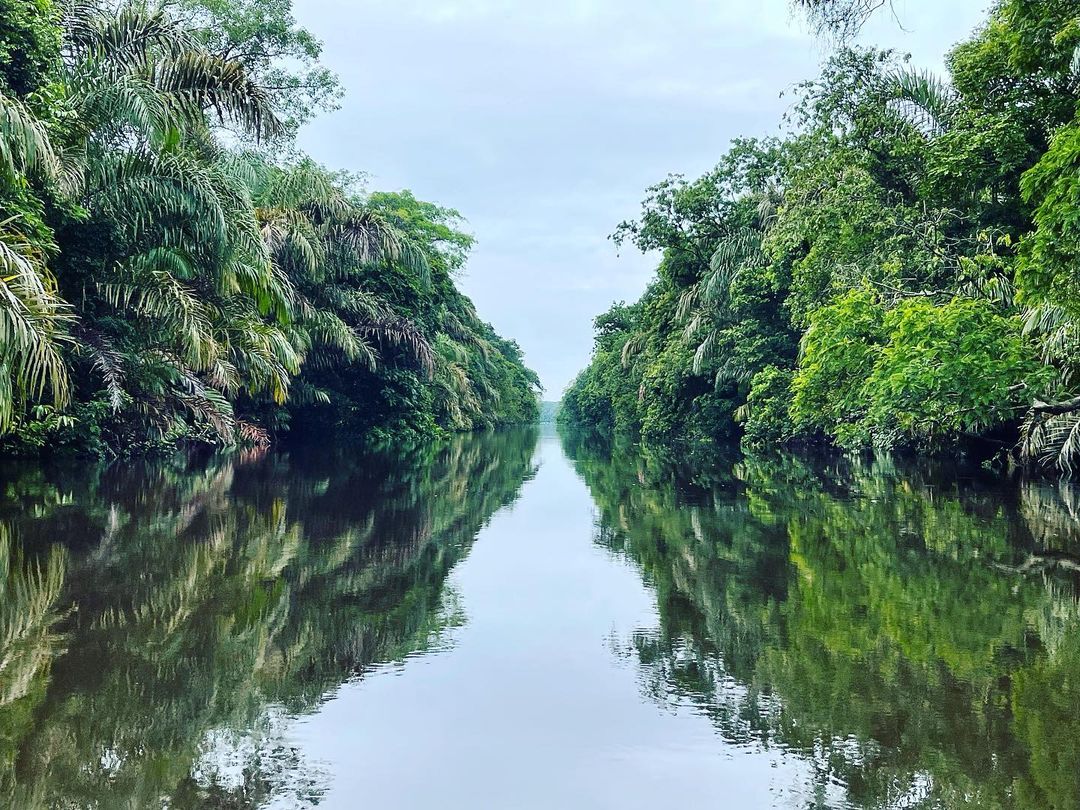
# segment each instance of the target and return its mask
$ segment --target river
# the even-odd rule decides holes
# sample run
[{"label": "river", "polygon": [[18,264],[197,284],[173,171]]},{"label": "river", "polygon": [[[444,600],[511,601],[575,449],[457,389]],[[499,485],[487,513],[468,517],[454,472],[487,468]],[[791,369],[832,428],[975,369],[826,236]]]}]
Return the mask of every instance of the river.
[{"label": "river", "polygon": [[1025,481],[961,465],[790,456],[677,465],[593,440],[525,429],[472,436],[395,455],[330,453],[312,449],[122,465],[8,464],[0,470],[0,802],[12,807],[372,808],[1075,808],[1080,806],[1080,489],[1064,483]]}]

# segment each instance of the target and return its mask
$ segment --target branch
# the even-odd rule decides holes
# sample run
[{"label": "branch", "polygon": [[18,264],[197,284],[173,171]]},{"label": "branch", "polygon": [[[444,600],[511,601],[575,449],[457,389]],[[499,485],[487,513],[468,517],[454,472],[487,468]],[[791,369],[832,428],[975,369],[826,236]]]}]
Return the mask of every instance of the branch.
[{"label": "branch", "polygon": [[923,290],[919,291],[907,290],[885,282],[869,279],[872,285],[900,297],[913,298],[924,298],[947,297],[954,295],[948,291],[942,290]]},{"label": "branch", "polygon": [[1035,413],[1057,415],[1074,412],[1080,410],[1080,395],[1070,399],[1054,403],[1049,403],[1039,400],[1035,400],[1032,405],[1032,411]]},{"label": "branch", "polygon": [[1062,569],[1074,572],[1080,572],[1080,561],[1068,554],[1062,552],[1048,551],[1040,554],[1030,554],[1025,562],[1017,566],[1013,566],[1000,563],[992,563],[993,567],[1004,572],[1023,575],[1055,569]]}]

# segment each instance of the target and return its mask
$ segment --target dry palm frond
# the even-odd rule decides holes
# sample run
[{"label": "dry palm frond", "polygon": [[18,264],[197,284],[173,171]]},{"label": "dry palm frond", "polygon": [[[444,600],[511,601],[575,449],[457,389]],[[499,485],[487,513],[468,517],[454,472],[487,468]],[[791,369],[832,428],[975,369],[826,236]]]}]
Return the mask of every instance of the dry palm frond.
[{"label": "dry palm frond", "polygon": [[339,219],[329,226],[328,237],[349,247],[355,254],[360,263],[385,262],[402,266],[420,273],[425,282],[429,281],[430,269],[425,255],[416,245],[402,235],[379,215],[370,211],[360,210]]},{"label": "dry palm frond", "polygon": [[694,353],[692,367],[695,374],[700,374],[706,362],[713,358],[719,342],[719,333],[713,330],[705,337],[697,347]]},{"label": "dry palm frond", "polygon": [[249,447],[264,449],[270,446],[270,437],[265,428],[243,420],[237,420],[235,428],[236,438],[239,444]]}]

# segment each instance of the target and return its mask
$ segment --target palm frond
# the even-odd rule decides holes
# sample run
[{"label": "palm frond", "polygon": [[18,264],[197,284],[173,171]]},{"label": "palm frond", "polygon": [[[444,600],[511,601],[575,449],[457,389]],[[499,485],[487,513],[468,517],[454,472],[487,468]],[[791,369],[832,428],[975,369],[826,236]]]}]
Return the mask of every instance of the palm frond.
[{"label": "palm frond", "polygon": [[680,296],[676,310],[676,319],[679,321],[686,321],[698,307],[700,303],[702,295],[701,285],[695,284],[686,289]]},{"label": "palm frond", "polygon": [[727,294],[742,269],[760,253],[761,232],[750,228],[742,228],[729,235],[718,244],[710,259],[710,264],[702,296],[703,301],[710,303],[721,301]]},{"label": "palm frond", "polygon": [[177,54],[196,45],[194,39],[170,19],[163,10],[151,11],[139,5],[128,5],[120,9],[118,13],[110,13],[93,2],[76,2],[66,4],[63,21],[65,48],[71,60],[99,59],[111,62],[118,70],[129,71],[145,66],[157,54]]},{"label": "palm frond", "polygon": [[133,132],[137,137],[160,144],[173,137],[180,122],[176,114],[156,87],[146,78],[138,74],[114,73],[107,65],[92,61],[81,63],[77,72],[68,80],[69,96],[77,116],[77,126],[82,129],[85,137],[120,137]]},{"label": "palm frond", "polygon": [[70,308],[56,293],[41,252],[12,227],[17,220],[10,218],[0,222],[0,360],[3,366],[5,380],[0,397],[0,431],[8,429],[13,421],[16,398],[36,399],[48,394],[53,404],[59,407],[67,403],[69,390],[68,374],[61,350],[63,344],[70,341],[67,330],[74,320]]},{"label": "palm frond", "polygon": [[182,278],[194,275],[189,258],[178,251],[159,248],[133,258],[124,266],[118,268],[113,278],[99,283],[98,288],[107,302],[118,309],[131,309],[135,314],[154,319],[162,331],[183,352],[186,362],[200,370],[208,368],[220,355],[221,348],[214,335],[213,319],[200,295]]},{"label": "palm frond", "polygon": [[1022,426],[1020,446],[1021,459],[1039,466],[1058,469],[1067,474],[1071,474],[1080,464],[1080,412],[1073,412],[1049,415],[1033,412],[1027,416]]},{"label": "palm frond", "polygon": [[705,363],[714,358],[719,341],[717,332],[713,331],[708,334],[697,347],[693,355],[692,367],[695,374],[700,374],[704,367]]},{"label": "palm frond", "polygon": [[425,374],[430,377],[435,367],[435,356],[431,345],[421,331],[410,321],[400,318],[392,318],[379,322],[374,321],[362,324],[358,328],[358,332],[409,350]]},{"label": "palm frond", "polygon": [[264,449],[270,446],[270,435],[266,429],[258,425],[242,420],[236,420],[235,429],[235,436],[238,444],[243,446]]},{"label": "palm frond", "polygon": [[118,412],[123,406],[128,397],[123,387],[127,377],[124,358],[108,337],[92,330],[79,330],[78,339],[79,350],[91,360],[93,370],[99,374],[105,387],[107,401],[114,412]]},{"label": "palm frond", "polygon": [[1061,368],[1063,380],[1067,385],[1072,379],[1074,368],[1074,359],[1080,351],[1080,326],[1064,307],[1051,301],[1044,300],[1025,309],[1023,313],[1023,329],[1025,334],[1037,339],[1041,348],[1044,362],[1057,365]]},{"label": "palm frond", "polygon": [[18,100],[0,93],[0,173],[9,177],[35,170],[41,170],[48,176],[57,176],[60,172],[60,164],[44,124]]},{"label": "palm frond", "polygon": [[260,85],[251,80],[242,64],[223,60],[199,50],[188,50],[176,56],[157,61],[154,67],[153,83],[171,102],[179,113],[191,121],[200,121],[205,113],[211,113],[223,124],[236,124],[259,139],[272,137],[281,133],[283,128],[274,111],[269,97]]},{"label": "palm frond", "polygon": [[636,334],[625,341],[620,353],[620,361],[623,368],[629,368],[633,359],[643,348],[645,341],[645,335]]},{"label": "palm frond", "polygon": [[889,78],[887,86],[888,92],[899,112],[909,121],[926,134],[931,136],[941,134],[949,127],[956,113],[958,102],[956,93],[950,85],[932,72],[909,69],[896,70]]},{"label": "palm frond", "polygon": [[328,236],[332,240],[347,245],[361,263],[373,263],[382,261],[392,264],[399,264],[406,268],[420,272],[427,280],[429,272],[429,267],[424,253],[409,240],[405,238],[381,216],[373,212],[362,210],[341,218],[330,225]]}]

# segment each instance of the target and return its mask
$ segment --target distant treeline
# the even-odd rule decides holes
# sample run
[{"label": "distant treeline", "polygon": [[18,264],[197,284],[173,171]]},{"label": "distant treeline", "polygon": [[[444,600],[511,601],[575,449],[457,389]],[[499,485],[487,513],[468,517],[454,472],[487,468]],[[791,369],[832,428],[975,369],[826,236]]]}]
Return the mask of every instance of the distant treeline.
[{"label": "distant treeline", "polygon": [[560,402],[542,401],[540,404],[540,410],[539,421],[544,424],[551,424],[555,423],[560,407]]},{"label": "distant treeline", "polygon": [[[564,397],[564,420],[634,433],[657,445],[738,440],[751,447],[822,441],[846,447],[909,447],[928,452],[978,439],[1030,464],[1068,469],[1080,460],[1080,123],[1080,11],[1072,0],[1002,0],[974,36],[949,52],[945,77],[918,70],[899,54],[846,47],[834,52],[818,78],[801,85],[784,138],[736,141],[714,170],[693,182],[674,175],[648,190],[640,219],[619,225],[614,241],[664,253],[655,279],[636,304],[617,304],[596,319],[595,356]],[[799,3],[830,13],[851,9],[843,3]]]},{"label": "distant treeline", "polygon": [[297,128],[341,94],[336,78],[319,64],[320,44],[293,19],[289,2],[270,0],[178,0],[165,4],[0,0],[0,452],[28,454],[48,449],[90,454],[142,452],[190,441],[218,444],[263,444],[290,427],[324,437],[328,430],[364,438],[419,436],[536,419],[539,384],[516,343],[500,338],[453,283],[473,243],[456,211],[419,200],[409,193],[364,193],[358,178],[319,166],[292,146]]}]

